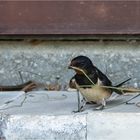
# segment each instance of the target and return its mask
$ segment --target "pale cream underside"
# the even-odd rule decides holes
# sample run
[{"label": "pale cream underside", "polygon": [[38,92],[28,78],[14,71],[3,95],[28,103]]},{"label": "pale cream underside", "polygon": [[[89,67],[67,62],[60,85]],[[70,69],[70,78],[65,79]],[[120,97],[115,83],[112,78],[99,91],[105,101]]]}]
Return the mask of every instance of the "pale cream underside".
[{"label": "pale cream underside", "polygon": [[91,101],[98,102],[102,101],[104,98],[105,100],[108,99],[111,95],[112,94],[111,90],[103,88],[97,85],[95,85],[91,88],[79,88],[80,93],[82,94],[84,98],[86,98],[87,101]]}]

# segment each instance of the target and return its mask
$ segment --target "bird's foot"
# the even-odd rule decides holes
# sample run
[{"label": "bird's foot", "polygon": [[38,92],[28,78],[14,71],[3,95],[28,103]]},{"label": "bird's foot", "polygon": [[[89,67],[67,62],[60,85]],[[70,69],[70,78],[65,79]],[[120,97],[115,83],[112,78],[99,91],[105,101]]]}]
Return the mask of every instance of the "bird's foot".
[{"label": "bird's foot", "polygon": [[74,113],[83,112],[84,110],[84,106],[81,106],[80,109],[79,109],[75,111],[72,112]]},{"label": "bird's foot", "polygon": [[79,110],[75,110],[71,112],[74,113],[76,113],[83,112]]},{"label": "bird's foot", "polygon": [[128,105],[136,104],[134,102],[124,102]]},{"label": "bird's foot", "polygon": [[103,110],[105,106],[103,105],[101,105],[97,107],[96,106],[95,110]]}]

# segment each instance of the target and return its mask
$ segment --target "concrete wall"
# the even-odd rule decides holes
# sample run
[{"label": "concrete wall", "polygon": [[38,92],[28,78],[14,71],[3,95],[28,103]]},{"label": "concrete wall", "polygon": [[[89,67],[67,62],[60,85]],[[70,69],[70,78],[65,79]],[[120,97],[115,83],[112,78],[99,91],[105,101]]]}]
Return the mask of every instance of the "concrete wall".
[{"label": "concrete wall", "polygon": [[73,57],[80,55],[85,55],[90,57],[95,65],[105,73],[106,73],[113,83],[117,83],[129,77],[133,78],[129,84],[133,86],[140,86],[140,81],[139,83],[140,75],[139,76],[140,68],[140,41],[104,41],[106,42],[100,41],[45,41],[37,43],[26,41],[0,41],[0,85],[11,85],[20,84],[21,82],[20,76],[18,72],[21,71],[24,81],[30,80],[34,80],[38,82],[48,83],[52,83],[58,75],[61,77],[59,84],[66,85],[74,73],[70,70],[67,69],[68,64]]}]

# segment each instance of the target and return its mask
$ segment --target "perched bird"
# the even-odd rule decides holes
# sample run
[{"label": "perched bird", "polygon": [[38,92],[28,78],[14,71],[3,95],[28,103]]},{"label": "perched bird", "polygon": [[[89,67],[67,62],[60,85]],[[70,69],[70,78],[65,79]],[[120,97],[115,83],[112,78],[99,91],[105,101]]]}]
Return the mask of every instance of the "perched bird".
[{"label": "perched bird", "polygon": [[[88,57],[84,56],[78,56],[73,59],[72,60],[69,66],[69,69],[74,69],[76,73],[71,79],[69,83],[70,88],[77,88],[80,92],[86,101],[87,102],[95,102],[99,104],[101,104],[102,105],[95,109],[103,109],[106,104],[106,99],[108,99],[114,91],[115,92],[120,95],[123,94],[123,91],[119,90],[115,88],[107,88],[102,86],[115,87],[119,87],[122,86],[125,82],[129,81],[131,78],[128,79],[117,85],[113,86],[112,85],[112,83],[107,76],[100,71],[96,66],[94,66],[92,62]],[[92,88],[88,85],[94,85]]]}]

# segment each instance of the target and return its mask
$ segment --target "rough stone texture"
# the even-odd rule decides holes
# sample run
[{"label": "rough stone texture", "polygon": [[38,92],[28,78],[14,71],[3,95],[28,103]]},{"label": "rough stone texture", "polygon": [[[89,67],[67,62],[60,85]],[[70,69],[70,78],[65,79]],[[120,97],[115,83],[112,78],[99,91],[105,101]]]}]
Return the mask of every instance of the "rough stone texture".
[{"label": "rough stone texture", "polygon": [[5,132],[5,129],[7,129],[7,123],[6,125],[7,121],[8,116],[7,118],[8,115],[1,113],[0,116],[0,140],[6,140],[4,132]]},{"label": "rough stone texture", "polygon": [[140,77],[139,72],[140,67],[139,63],[140,59],[140,41],[130,41],[132,42],[126,41],[104,41],[106,42],[98,41],[44,41],[37,44],[31,43],[27,41],[13,41],[9,42],[5,41],[1,41],[0,44],[0,78],[1,76],[0,83],[2,85],[14,85],[22,82],[19,75],[20,70],[24,80],[25,81],[30,80],[34,80],[39,82],[48,83],[55,83],[55,78],[59,75],[61,78],[59,82],[63,85],[66,85],[74,73],[70,70],[67,69],[68,64],[73,57],[80,55],[85,55],[91,58],[94,64],[105,73],[106,73],[111,80],[115,83],[117,83],[131,76],[133,80],[131,80],[130,85],[135,86],[135,87],[140,86],[140,82],[139,81]]},{"label": "rough stone texture", "polygon": [[64,116],[40,116],[32,115],[34,116],[26,115],[28,116],[21,115],[23,116],[11,116],[8,121],[7,126],[8,131],[6,131],[5,136],[6,136],[6,140],[85,140],[86,132],[86,117],[82,115],[83,116],[78,115],[72,116],[74,115]]}]

